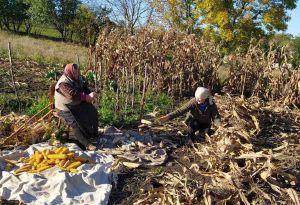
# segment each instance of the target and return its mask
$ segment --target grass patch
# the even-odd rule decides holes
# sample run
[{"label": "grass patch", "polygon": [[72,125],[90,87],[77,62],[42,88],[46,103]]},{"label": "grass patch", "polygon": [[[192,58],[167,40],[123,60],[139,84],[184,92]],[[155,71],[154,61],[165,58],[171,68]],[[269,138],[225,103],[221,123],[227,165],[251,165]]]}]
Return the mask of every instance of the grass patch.
[{"label": "grass patch", "polygon": [[85,47],[69,43],[61,42],[54,41],[45,39],[38,39],[31,37],[14,34],[11,32],[0,30],[0,53],[1,57],[8,58],[8,42],[11,42],[12,48],[12,54],[14,59],[25,60],[32,60],[41,63],[47,63],[51,64],[77,62],[77,55],[79,56],[80,64],[84,66],[87,64],[87,57],[88,49]]},{"label": "grass patch", "polygon": [[[45,108],[47,105],[48,107],[49,101],[48,97],[44,96],[41,96],[37,101],[33,101],[35,102],[29,107],[25,110],[25,113],[30,116],[32,116],[37,113],[41,110]],[[49,110],[50,109],[46,109],[43,113],[40,114],[46,114]]]},{"label": "grass patch", "polygon": [[[141,95],[137,94],[135,97],[135,103],[132,109],[129,102],[127,108],[124,107],[125,101],[125,97],[119,99],[119,105],[117,108],[116,99],[117,95],[115,91],[109,90],[103,95],[100,101],[100,107],[98,110],[100,124],[101,126],[108,125],[125,126],[134,124],[138,123],[140,115],[140,105]],[[173,99],[169,97],[164,93],[147,92],[146,95],[146,102],[144,108],[144,114],[155,111],[161,114],[165,114],[170,111],[170,110],[173,105]]]},{"label": "grass patch", "polygon": [[[61,34],[55,29],[50,27],[44,27],[34,26],[31,31],[32,34],[46,36],[48,37],[59,38],[57,39],[61,38]],[[25,26],[24,29],[22,27],[22,31],[26,32],[25,31]]]},{"label": "grass patch", "polygon": [[[4,115],[9,113],[12,112],[19,112],[19,104],[17,99],[16,98],[15,94],[10,94],[12,93],[6,94],[7,93],[2,93],[0,96],[0,115]],[[21,105],[21,109],[24,110],[31,106],[33,104],[34,100],[32,97],[25,96],[21,96],[19,97]]]},{"label": "grass patch", "polygon": [[[34,98],[29,96],[21,95],[19,97],[21,105],[21,113],[23,113],[27,115],[32,116],[41,110],[49,104],[49,100],[46,96],[42,96],[37,99]],[[0,97],[0,116],[3,115],[7,114],[11,112],[19,112],[19,104],[17,99],[16,98],[15,94],[9,94],[11,93],[7,94],[1,94]],[[45,110],[44,114],[46,114],[49,109]]]}]

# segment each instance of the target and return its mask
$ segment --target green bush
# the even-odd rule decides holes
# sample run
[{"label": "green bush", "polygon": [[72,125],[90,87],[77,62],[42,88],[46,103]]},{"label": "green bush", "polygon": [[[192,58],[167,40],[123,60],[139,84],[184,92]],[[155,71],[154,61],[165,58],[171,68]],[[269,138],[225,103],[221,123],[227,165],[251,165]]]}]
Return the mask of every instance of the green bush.
[{"label": "green bush", "polygon": [[[48,106],[49,102],[48,98],[45,96],[41,96],[38,100],[33,103],[30,107],[25,110],[25,113],[30,116],[32,116],[37,113],[41,110],[47,106]],[[50,109],[47,109],[40,114],[46,114],[49,110]]]},{"label": "green bush", "polygon": [[[0,115],[4,115],[9,113],[12,112],[19,112],[19,103],[15,95],[16,94],[1,94],[0,97]],[[25,110],[33,104],[34,99],[30,97],[20,95],[19,98],[21,106],[21,111]]]},{"label": "green bush", "polygon": [[164,93],[149,92],[147,93],[146,94],[146,101],[144,111],[145,109],[145,113],[153,112],[154,110],[157,111],[162,114],[165,114],[169,112],[171,107],[173,106],[173,99],[166,94]]},{"label": "green bush", "polygon": [[[100,107],[98,110],[100,125],[102,126],[110,124],[111,125],[121,126],[122,125],[131,125],[137,123],[139,119],[140,115],[140,106],[141,94],[137,94],[135,97],[135,103],[133,109],[131,107],[129,102],[125,110],[125,97],[119,98],[119,107],[117,111],[116,105],[117,107],[116,101],[117,93],[113,90],[107,90],[100,100]],[[144,114],[155,111],[162,113],[160,114],[165,114],[170,111],[173,104],[173,100],[164,93],[147,92],[146,95],[146,101],[144,107]]]}]

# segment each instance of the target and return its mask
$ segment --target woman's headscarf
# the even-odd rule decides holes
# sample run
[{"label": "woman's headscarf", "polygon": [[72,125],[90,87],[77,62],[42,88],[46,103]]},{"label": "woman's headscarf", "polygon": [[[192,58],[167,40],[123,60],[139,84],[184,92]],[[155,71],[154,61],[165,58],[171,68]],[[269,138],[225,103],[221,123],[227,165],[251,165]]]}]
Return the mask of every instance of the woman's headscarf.
[{"label": "woman's headscarf", "polygon": [[78,69],[79,69],[77,64],[68,64],[65,66],[64,73],[67,77],[68,77],[73,80],[78,80],[74,78],[76,77],[75,76],[74,73],[78,71]]}]

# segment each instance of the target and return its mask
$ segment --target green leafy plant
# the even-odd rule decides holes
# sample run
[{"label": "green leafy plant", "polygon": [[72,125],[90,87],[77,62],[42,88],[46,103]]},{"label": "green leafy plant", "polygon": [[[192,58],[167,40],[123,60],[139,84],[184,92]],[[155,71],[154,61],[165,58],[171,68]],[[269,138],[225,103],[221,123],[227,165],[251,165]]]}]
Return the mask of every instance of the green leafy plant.
[{"label": "green leafy plant", "polygon": [[[49,102],[48,98],[45,96],[41,96],[38,100],[33,103],[30,107],[25,110],[25,113],[30,116],[32,116],[47,106],[48,106]],[[46,114],[49,110],[50,109],[46,109],[43,113],[40,114]]]},{"label": "green leafy plant", "polygon": [[[119,98],[118,106],[116,103],[117,101],[117,94],[114,90],[109,87],[107,91],[103,94],[100,100],[100,106],[98,110],[100,125],[108,125],[106,124],[115,125],[132,125],[138,122],[140,115],[140,104],[141,94],[136,94],[135,97],[133,109],[129,104],[125,107],[125,98]],[[152,111],[160,112],[163,114],[167,113],[173,105],[173,99],[169,97],[164,93],[147,92],[146,95],[146,100],[144,108],[144,113],[154,112]]]}]

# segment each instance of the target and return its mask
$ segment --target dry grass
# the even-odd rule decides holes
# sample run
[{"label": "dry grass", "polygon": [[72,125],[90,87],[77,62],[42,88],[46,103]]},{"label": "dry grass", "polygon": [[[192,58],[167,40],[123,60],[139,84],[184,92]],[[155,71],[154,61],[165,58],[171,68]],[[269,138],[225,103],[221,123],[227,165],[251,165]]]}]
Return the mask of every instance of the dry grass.
[{"label": "dry grass", "polygon": [[0,31],[0,50],[1,56],[7,57],[7,53],[8,42],[11,42],[12,46],[13,54],[13,58],[21,59],[32,60],[39,62],[48,63],[58,63],[77,62],[77,54],[81,64],[86,64],[87,60],[88,49],[84,47],[68,43],[51,41],[52,40],[41,39],[37,39],[27,36],[23,36],[17,35],[4,31]]}]

